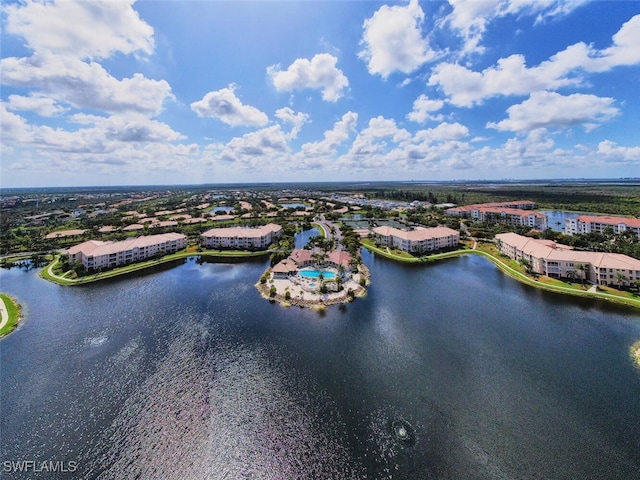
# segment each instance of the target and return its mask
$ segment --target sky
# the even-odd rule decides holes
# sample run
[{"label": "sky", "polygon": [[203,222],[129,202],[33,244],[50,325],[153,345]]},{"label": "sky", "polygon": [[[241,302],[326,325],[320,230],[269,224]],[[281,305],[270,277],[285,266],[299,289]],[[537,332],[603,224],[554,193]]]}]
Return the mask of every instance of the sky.
[{"label": "sky", "polygon": [[640,177],[640,1],[537,0],[361,1],[163,1],[104,0],[3,1],[1,8],[0,187],[347,181],[411,181]]}]

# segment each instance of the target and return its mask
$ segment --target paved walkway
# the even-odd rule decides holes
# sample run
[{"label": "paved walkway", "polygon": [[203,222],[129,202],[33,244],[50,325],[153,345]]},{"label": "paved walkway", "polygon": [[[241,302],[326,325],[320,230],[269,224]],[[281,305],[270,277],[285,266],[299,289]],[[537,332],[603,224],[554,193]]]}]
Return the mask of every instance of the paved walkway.
[{"label": "paved walkway", "polygon": [[0,296],[0,330],[2,330],[8,322],[9,318],[8,313],[4,300]]}]

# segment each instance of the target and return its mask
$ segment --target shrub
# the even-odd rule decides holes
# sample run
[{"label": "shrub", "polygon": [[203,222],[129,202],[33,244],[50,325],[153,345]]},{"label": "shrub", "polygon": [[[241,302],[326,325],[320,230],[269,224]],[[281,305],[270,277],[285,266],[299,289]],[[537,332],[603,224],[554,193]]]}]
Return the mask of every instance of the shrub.
[{"label": "shrub", "polygon": [[285,300],[287,300],[287,301],[291,299],[291,295],[289,291],[286,291],[285,294]]},{"label": "shrub", "polygon": [[271,286],[270,290],[269,295],[271,298],[275,297],[277,290],[275,286]]}]

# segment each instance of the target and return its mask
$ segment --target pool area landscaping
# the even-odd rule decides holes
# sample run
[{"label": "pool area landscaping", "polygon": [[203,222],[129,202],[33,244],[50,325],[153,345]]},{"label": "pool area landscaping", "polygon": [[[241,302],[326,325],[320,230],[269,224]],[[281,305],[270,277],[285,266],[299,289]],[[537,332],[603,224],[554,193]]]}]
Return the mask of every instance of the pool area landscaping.
[{"label": "pool area landscaping", "polygon": [[342,250],[323,251],[314,246],[315,250],[296,248],[290,253],[288,257],[267,268],[256,285],[262,296],[272,302],[277,302],[284,306],[296,306],[322,309],[329,305],[352,302],[356,297],[364,296],[369,282],[369,271],[362,262],[354,262],[349,252]]},{"label": "pool area landscaping", "polygon": [[305,279],[319,279],[321,274],[325,280],[330,280],[335,279],[337,274],[335,272],[328,270],[321,270],[313,268],[306,268],[299,271],[298,274],[301,277]]}]

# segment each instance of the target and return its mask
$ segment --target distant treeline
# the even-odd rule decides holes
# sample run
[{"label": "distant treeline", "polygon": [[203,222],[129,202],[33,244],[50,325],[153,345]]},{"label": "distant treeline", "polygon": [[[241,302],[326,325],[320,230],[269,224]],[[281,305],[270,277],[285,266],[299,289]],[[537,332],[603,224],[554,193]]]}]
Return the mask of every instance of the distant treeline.
[{"label": "distant treeline", "polygon": [[441,186],[430,185],[426,187],[414,186],[393,188],[371,187],[364,191],[368,197],[409,202],[416,200],[432,203],[454,203],[458,205],[514,200],[530,200],[536,202],[540,208],[579,211],[595,213],[604,213],[636,217],[640,216],[640,187],[633,185],[533,185],[515,186],[511,185],[473,186]]}]

